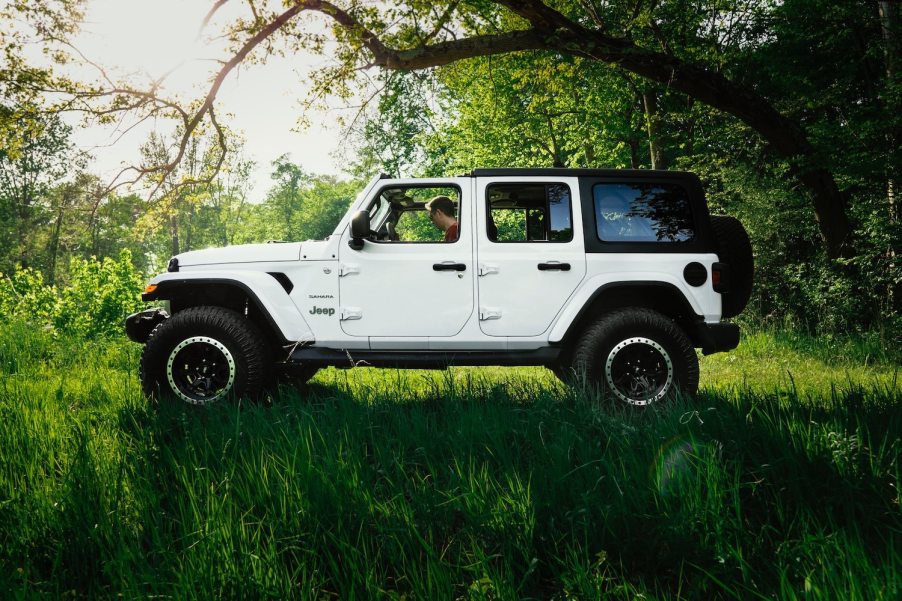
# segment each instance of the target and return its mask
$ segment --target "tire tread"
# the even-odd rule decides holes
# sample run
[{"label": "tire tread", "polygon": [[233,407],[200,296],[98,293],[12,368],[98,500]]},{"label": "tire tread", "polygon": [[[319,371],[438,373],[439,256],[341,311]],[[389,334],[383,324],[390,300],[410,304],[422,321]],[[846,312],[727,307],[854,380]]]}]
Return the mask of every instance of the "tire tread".
[{"label": "tire tread", "polygon": [[[241,368],[244,374],[243,381],[239,384],[236,380],[236,393],[243,396],[255,397],[264,392],[272,377],[273,363],[270,350],[265,337],[256,325],[235,311],[217,306],[198,306],[183,310],[157,325],[149,336],[142,354],[139,369],[144,395],[151,396],[168,384],[162,370],[171,345],[170,338],[182,336],[178,333],[211,330],[216,331],[231,339],[244,361]],[[236,356],[236,363],[241,363]]]},{"label": "tire tread", "polygon": [[685,370],[675,374],[678,389],[693,394],[697,391],[699,382],[699,370],[698,361],[693,344],[682,328],[672,320],[657,311],[645,308],[622,308],[605,314],[591,324],[578,340],[573,350],[572,369],[575,374],[605,389],[603,368],[604,358],[599,356],[605,346],[604,342],[610,333],[623,329],[647,329],[658,330],[675,341],[677,346],[674,350],[679,355],[671,359],[681,365],[687,366]]}]

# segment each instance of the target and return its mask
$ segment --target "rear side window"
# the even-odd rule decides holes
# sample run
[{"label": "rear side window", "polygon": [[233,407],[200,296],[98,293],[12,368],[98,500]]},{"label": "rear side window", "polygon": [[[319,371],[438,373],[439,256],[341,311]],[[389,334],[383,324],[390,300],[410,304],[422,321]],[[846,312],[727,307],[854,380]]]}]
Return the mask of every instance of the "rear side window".
[{"label": "rear side window", "polygon": [[487,237],[494,242],[570,242],[573,238],[572,212],[570,188],[563,184],[520,183],[516,184],[494,184],[487,188]]},{"label": "rear side window", "polygon": [[593,194],[598,238],[605,242],[688,242],[694,240],[696,234],[688,195],[685,189],[678,185],[663,183],[601,183],[593,186]]}]

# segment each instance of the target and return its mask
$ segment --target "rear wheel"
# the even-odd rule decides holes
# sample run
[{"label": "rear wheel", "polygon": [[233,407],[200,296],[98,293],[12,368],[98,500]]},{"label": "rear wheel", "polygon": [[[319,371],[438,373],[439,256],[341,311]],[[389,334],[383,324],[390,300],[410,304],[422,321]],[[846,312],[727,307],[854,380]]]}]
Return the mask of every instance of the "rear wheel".
[{"label": "rear wheel", "polygon": [[254,397],[260,394],[271,379],[272,361],[269,348],[263,335],[253,323],[234,311],[220,307],[205,306],[186,309],[177,313],[156,327],[148,339],[141,360],[141,379],[145,394],[178,399],[187,403],[201,405],[220,401],[230,395]]},{"label": "rear wheel", "polygon": [[649,309],[621,309],[604,315],[589,327],[574,347],[571,364],[573,375],[578,381],[584,381],[615,400],[634,406],[645,406],[661,401],[677,390],[687,393],[696,393],[698,386],[699,374],[698,361],[693,345],[683,330],[674,322],[662,314]]}]

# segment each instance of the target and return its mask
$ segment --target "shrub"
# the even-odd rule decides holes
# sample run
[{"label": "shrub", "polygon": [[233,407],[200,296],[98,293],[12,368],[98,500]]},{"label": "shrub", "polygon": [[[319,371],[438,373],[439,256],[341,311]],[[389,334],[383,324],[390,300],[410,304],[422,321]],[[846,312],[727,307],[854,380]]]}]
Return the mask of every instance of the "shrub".
[{"label": "shrub", "polygon": [[0,274],[0,317],[5,322],[14,317],[24,318],[34,324],[50,324],[56,311],[57,295],[55,287],[44,284],[43,277],[38,270],[17,268],[13,274],[8,275]]},{"label": "shrub", "polygon": [[110,335],[121,332],[122,319],[130,313],[140,309],[142,305],[139,294],[143,277],[133,266],[130,250],[122,250],[118,258],[88,259],[73,258],[70,265],[70,279],[67,286],[60,288],[45,284],[40,273],[32,269],[17,268],[13,274],[0,276],[0,319],[18,318],[38,327],[43,327],[57,332],[91,338]]}]

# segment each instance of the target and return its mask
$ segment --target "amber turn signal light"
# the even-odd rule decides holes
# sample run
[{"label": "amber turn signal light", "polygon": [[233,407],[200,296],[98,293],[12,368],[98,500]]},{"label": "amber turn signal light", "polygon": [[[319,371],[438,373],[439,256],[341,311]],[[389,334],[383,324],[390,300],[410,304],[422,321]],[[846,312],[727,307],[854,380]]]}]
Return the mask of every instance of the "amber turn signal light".
[{"label": "amber turn signal light", "polygon": [[153,284],[149,284],[145,287],[144,292],[144,294],[149,294],[153,292],[157,289],[157,285]]}]

